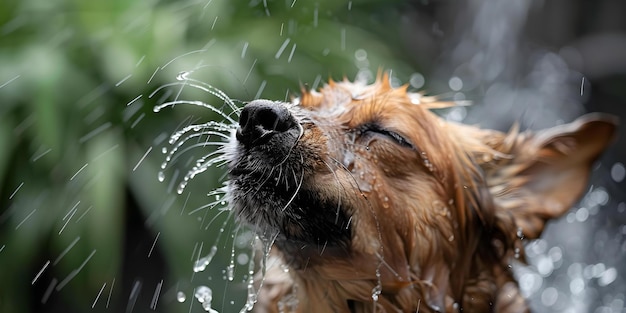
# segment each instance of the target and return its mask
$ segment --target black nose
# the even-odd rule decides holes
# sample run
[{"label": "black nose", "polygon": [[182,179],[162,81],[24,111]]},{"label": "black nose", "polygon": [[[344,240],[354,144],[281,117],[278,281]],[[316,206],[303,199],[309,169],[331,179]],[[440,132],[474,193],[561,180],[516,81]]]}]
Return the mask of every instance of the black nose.
[{"label": "black nose", "polygon": [[240,115],[239,124],[240,126],[236,133],[237,139],[246,145],[256,145],[265,143],[274,134],[288,131],[288,130],[297,128],[297,124],[294,118],[285,106],[279,103],[267,100],[256,100],[247,104],[243,109]]}]

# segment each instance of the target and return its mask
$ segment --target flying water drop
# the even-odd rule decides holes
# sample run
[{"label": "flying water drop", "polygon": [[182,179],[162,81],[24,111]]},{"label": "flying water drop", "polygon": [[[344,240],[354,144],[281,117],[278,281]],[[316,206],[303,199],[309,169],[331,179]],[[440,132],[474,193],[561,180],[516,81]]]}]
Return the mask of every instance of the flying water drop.
[{"label": "flying water drop", "polygon": [[233,281],[234,279],[234,269],[235,267],[234,263],[230,263],[226,270],[226,273],[228,281]]},{"label": "flying water drop", "polygon": [[203,309],[208,312],[214,313],[218,313],[219,312],[211,307],[212,299],[212,291],[209,287],[205,286],[199,286],[196,290],[195,294],[194,295],[198,301],[202,304]]},{"label": "flying water drop", "polygon": [[195,264],[194,263],[193,271],[197,273],[198,272],[204,271],[210,262],[211,262],[217,251],[217,246],[213,245],[215,246],[212,246],[209,252],[206,256],[201,258],[197,260]]},{"label": "flying water drop", "polygon": [[179,303],[182,303],[186,301],[186,296],[184,292],[180,291],[177,294],[176,298]]}]

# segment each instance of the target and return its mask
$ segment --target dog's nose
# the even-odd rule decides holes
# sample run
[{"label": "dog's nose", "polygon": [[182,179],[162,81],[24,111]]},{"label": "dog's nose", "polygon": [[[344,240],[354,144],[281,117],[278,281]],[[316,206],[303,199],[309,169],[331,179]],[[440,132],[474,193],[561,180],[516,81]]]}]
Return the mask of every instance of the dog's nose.
[{"label": "dog's nose", "polygon": [[284,105],[268,100],[256,100],[247,104],[243,109],[240,115],[239,124],[240,126],[236,133],[237,139],[246,145],[256,145],[265,143],[274,134],[288,131],[297,127],[295,119]]}]

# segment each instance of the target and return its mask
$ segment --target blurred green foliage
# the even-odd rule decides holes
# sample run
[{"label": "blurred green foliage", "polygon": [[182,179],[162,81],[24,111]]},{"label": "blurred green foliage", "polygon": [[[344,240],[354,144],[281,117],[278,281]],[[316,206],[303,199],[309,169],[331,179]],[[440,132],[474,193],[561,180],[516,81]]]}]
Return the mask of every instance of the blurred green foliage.
[{"label": "blurred green foliage", "polygon": [[[221,120],[214,113],[194,107],[178,107],[155,114],[151,108],[165,92],[149,97],[156,88],[175,81],[178,73],[189,70],[194,77],[225,91],[231,98],[247,101],[257,96],[279,100],[298,93],[300,84],[314,85],[329,78],[353,78],[360,69],[373,74],[380,68],[390,69],[405,82],[416,66],[410,63],[411,57],[388,48],[400,45],[396,23],[398,4],[392,1],[278,0],[227,1],[223,0],[190,1],[62,0],[54,1],[22,0],[0,2],[0,312],[48,312],[123,311],[190,312],[193,287],[204,284],[214,287],[214,297],[222,301],[214,306],[224,312],[237,311],[245,297],[245,266],[240,266],[233,284],[223,279],[235,235],[233,223],[227,223],[216,259],[204,272],[192,274],[193,257],[206,254],[220,232],[221,225],[231,217],[217,209],[191,214],[187,213],[211,201],[206,193],[219,186],[223,168],[207,172],[194,180],[182,196],[171,191],[177,174],[172,170],[163,184],[156,179],[163,157],[164,136],[191,120]],[[210,102],[218,100],[196,90],[184,89],[182,97]],[[134,239],[136,225],[146,227],[149,240]],[[133,303],[137,298],[150,300],[158,294],[156,306]],[[188,299],[182,304],[174,300],[177,291],[183,291]],[[166,261],[163,267],[149,265],[155,257]],[[367,53],[366,59],[354,57],[358,49]],[[138,211],[139,223],[131,222]],[[197,303],[192,311],[202,310]]]}]

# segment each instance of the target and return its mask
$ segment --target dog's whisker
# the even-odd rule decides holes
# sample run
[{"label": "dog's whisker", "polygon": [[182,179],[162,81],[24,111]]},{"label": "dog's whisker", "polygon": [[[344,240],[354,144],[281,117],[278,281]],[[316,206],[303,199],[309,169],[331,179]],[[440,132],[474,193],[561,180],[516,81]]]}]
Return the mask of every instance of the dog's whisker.
[{"label": "dog's whisker", "polygon": [[354,175],[351,170],[346,167],[343,163],[333,157],[329,157],[329,159],[335,162],[342,169],[348,174],[357,188],[359,192],[361,197],[368,201],[369,201],[366,196],[364,191],[359,186],[357,178]]},{"label": "dog's whisker", "polygon": [[200,124],[195,124],[189,125],[180,130],[175,132],[170,136],[169,143],[171,145],[175,143],[185,134],[192,131],[196,132],[208,129],[215,132],[207,133],[215,135],[223,138],[227,140],[229,139],[228,133],[234,129],[234,125],[224,124],[226,123],[218,122],[211,121],[206,123]]},{"label": "dog's whisker", "polygon": [[201,107],[206,108],[218,114],[233,124],[237,123],[232,118],[219,109],[205,102],[197,100],[173,100],[154,106],[153,111],[158,113],[160,111],[164,108],[169,107],[173,107],[177,105],[193,105]]},{"label": "dog's whisker", "polygon": [[300,132],[299,136],[290,147],[283,160],[279,162],[277,166],[282,166],[289,158],[290,157],[293,150],[297,145],[299,140],[303,133],[303,126],[297,123],[296,124],[299,128]]},{"label": "dog's whisker", "polygon": [[[336,182],[341,186],[343,190],[346,190],[346,188],[338,177],[335,169],[330,166],[327,161],[323,161],[323,163],[331,172]],[[341,210],[341,206],[342,198],[337,199],[337,207],[335,211],[335,220],[334,222],[336,225],[339,221]]]},{"label": "dog's whisker", "polygon": [[263,171],[260,176],[261,177],[265,177],[262,181],[257,184],[258,188],[254,189],[251,189],[246,192],[245,195],[248,195],[248,193],[254,191],[253,194],[253,195],[258,193],[262,187],[270,180],[268,179],[272,178],[272,174],[275,168],[276,167],[273,167],[269,169],[269,173],[267,175],[265,172],[265,168]]},{"label": "dog's whisker", "polygon": [[193,215],[197,213],[206,209],[212,209],[220,205],[223,205],[223,200],[217,200],[203,205],[195,209],[188,212],[188,215]]},{"label": "dog's whisker", "polygon": [[189,181],[197,175],[206,171],[213,165],[219,162],[221,162],[227,159],[227,156],[223,155],[219,155],[211,159],[206,160],[199,165],[197,164],[189,170],[185,176],[183,177],[183,181],[179,183],[176,193],[182,194]]},{"label": "dog's whisker", "polygon": [[239,109],[235,104],[233,100],[225,93],[221,90],[211,85],[196,79],[190,78],[186,78],[187,82],[191,81],[192,83],[187,83],[188,86],[194,87],[198,89],[202,90],[212,95],[225,102],[229,107],[229,108],[235,112],[237,112]]},{"label": "dog's whisker", "polygon": [[[175,86],[190,87],[198,89],[206,92],[212,95],[221,100],[226,104],[234,111],[238,111],[238,107],[234,103],[233,99],[227,96],[224,92],[217,88],[213,86],[192,78],[185,77],[184,81],[179,81],[165,84],[161,86],[152,92],[148,97],[151,98],[162,89]],[[178,97],[175,98],[178,99]]]},{"label": "dog's whisker", "polygon": [[324,252],[328,244],[328,241],[325,241],[319,254],[319,255],[323,255]]},{"label": "dog's whisker", "polygon": [[[304,177],[304,169],[294,192],[293,191],[293,195],[291,197],[284,206],[281,212],[284,212],[291,204],[298,194],[299,191],[302,185]],[[295,176],[295,171],[294,174]]]},{"label": "dog's whisker", "polygon": [[[224,154],[224,151],[222,151],[218,149],[218,150],[213,151],[201,157],[196,160],[196,167],[207,166],[209,166],[220,162],[228,160],[228,156]],[[203,143],[197,144],[199,147],[211,146],[211,144]],[[210,165],[205,165],[205,164],[209,164]]]},{"label": "dog's whisker", "polygon": [[349,227],[351,223],[353,216],[350,216],[347,223],[345,228],[346,230],[350,228]]},{"label": "dog's whisker", "polygon": [[[185,147],[185,149],[179,151],[179,149],[183,145],[178,145],[170,150],[164,161],[161,165],[161,169],[163,170],[167,169],[169,164],[174,162],[187,152],[196,148],[202,148],[210,146],[224,147],[222,146],[226,145],[222,142],[205,142],[201,143],[198,143]],[[219,150],[215,150],[211,155],[217,154],[218,153],[223,154],[223,152]]]},{"label": "dog's whisker", "polygon": [[381,262],[385,267],[388,270],[400,281],[402,281],[405,279],[394,269],[385,261],[383,256],[382,256],[378,253],[376,253],[376,255]]}]

